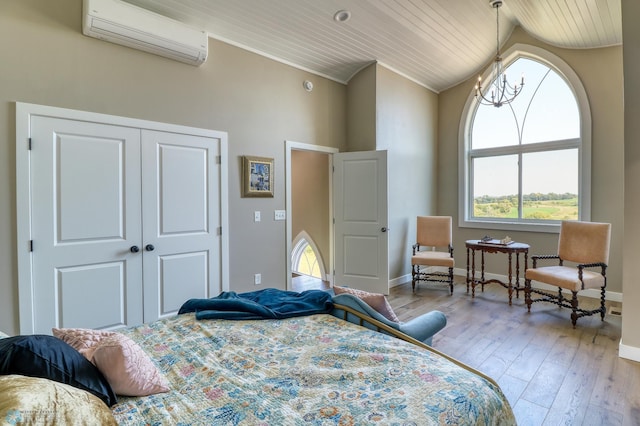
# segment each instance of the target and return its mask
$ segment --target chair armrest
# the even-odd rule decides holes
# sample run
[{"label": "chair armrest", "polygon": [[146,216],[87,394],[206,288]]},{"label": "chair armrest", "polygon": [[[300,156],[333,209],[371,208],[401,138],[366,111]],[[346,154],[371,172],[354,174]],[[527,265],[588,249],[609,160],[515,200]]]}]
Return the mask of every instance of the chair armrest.
[{"label": "chair armrest", "polygon": [[586,268],[591,268],[600,267],[601,269],[601,275],[605,275],[607,264],[606,264],[602,262],[595,262],[597,263],[582,264],[578,264],[577,267],[579,271],[579,275],[581,279],[582,277],[582,270]]},{"label": "chair armrest", "polygon": [[420,245],[421,244],[417,243],[412,246],[412,255],[415,255],[417,251],[421,250],[420,249]]},{"label": "chair armrest", "polygon": [[453,247],[450,243],[448,246],[449,253],[452,258],[453,256]]},{"label": "chair armrest", "polygon": [[577,267],[580,268],[601,267],[602,267],[606,268],[607,266],[608,265],[602,262],[595,262],[597,263],[582,264],[578,264]]},{"label": "chair armrest", "polygon": [[537,266],[537,261],[540,260],[546,260],[555,259],[559,260],[560,264],[562,264],[562,259],[557,254],[555,255],[535,255],[531,256],[532,262],[532,268],[536,268]]},{"label": "chair armrest", "polygon": [[445,327],[447,322],[446,317],[442,312],[434,310],[426,313],[405,323],[400,323],[399,328],[400,331],[428,345],[431,345],[433,336]]}]

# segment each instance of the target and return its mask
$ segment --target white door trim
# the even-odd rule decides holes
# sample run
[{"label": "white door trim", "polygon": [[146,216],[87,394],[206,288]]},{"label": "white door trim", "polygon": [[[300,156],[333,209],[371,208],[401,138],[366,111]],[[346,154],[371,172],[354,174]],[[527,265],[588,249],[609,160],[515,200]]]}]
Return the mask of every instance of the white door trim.
[{"label": "white door trim", "polygon": [[[329,154],[329,166],[331,169],[333,161],[331,155],[340,151],[336,148],[316,145],[286,140],[285,143],[285,206],[287,214],[286,221],[286,232],[285,239],[286,245],[285,249],[286,267],[285,275],[286,277],[286,289],[291,290],[292,286],[292,266],[291,262],[292,244],[293,235],[292,234],[292,222],[290,219],[292,208],[291,157],[292,150],[296,150],[322,152]],[[330,229],[329,242],[330,250],[328,262],[328,270],[326,279],[333,285],[333,264],[334,236],[332,220],[330,218]],[[332,173],[329,173],[329,206],[330,212],[333,212]]]},{"label": "white door trim", "polygon": [[30,249],[30,242],[32,238],[31,225],[30,158],[29,146],[31,117],[42,116],[118,125],[123,126],[216,138],[220,140],[221,152],[221,173],[220,186],[221,208],[220,215],[222,231],[221,240],[221,277],[223,290],[228,287],[229,279],[228,255],[229,245],[228,202],[228,146],[227,133],[211,130],[96,113],[20,102],[16,102],[16,177],[17,245],[20,334],[29,334],[34,325],[32,266],[32,257]]}]

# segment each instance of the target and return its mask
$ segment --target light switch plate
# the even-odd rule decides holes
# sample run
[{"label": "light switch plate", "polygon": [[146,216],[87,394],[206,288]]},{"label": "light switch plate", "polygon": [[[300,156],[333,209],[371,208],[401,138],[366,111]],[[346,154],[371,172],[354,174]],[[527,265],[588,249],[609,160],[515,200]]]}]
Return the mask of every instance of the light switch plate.
[{"label": "light switch plate", "polygon": [[277,221],[281,221],[286,219],[286,210],[275,210],[274,213],[274,220]]},{"label": "light switch plate", "polygon": [[261,215],[260,211],[255,211],[254,214],[254,222],[260,222],[261,220]]}]

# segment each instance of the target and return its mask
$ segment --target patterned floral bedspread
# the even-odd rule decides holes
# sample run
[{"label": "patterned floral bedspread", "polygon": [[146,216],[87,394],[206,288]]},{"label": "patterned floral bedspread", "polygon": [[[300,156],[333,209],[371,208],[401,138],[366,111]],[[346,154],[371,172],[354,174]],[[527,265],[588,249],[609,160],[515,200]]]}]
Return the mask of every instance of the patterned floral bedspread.
[{"label": "patterned floral bedspread", "polygon": [[112,409],[119,424],[182,425],[364,425],[370,424],[401,425],[516,425],[512,411],[501,390],[482,378],[428,351],[395,338],[371,331],[328,315],[317,315],[280,320],[235,321],[221,320],[196,321],[191,313],[121,331],[139,343],[155,361],[170,383],[172,392],[130,399],[122,396]]}]

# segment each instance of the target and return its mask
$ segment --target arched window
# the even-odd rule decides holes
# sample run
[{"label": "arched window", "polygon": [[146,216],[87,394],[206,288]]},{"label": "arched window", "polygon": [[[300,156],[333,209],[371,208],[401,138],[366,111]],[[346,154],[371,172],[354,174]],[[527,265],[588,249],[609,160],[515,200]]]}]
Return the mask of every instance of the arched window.
[{"label": "arched window", "polygon": [[315,244],[309,235],[305,231],[301,231],[295,239],[292,254],[292,269],[294,273],[310,276],[324,280],[325,280],[325,276],[324,268],[320,254]]},{"label": "arched window", "polygon": [[577,76],[562,60],[541,49],[530,47],[526,50],[513,53],[505,74],[510,78],[518,80],[524,75],[525,87],[512,103],[499,107],[480,105],[472,97],[467,105],[463,141],[464,198],[461,202],[463,226],[504,229],[535,230],[549,231],[549,226],[558,226],[561,220],[588,220],[590,201],[590,114],[586,94]]}]

